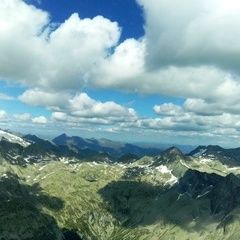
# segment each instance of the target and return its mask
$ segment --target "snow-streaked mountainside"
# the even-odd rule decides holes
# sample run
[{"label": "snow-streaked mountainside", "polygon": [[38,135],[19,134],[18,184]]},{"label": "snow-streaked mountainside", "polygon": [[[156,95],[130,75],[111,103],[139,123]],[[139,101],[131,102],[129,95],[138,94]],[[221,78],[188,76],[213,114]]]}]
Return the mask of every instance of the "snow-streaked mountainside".
[{"label": "snow-streaked mountainside", "polygon": [[[80,144],[81,139],[74,137],[67,137],[67,145],[61,142],[44,140],[33,135],[25,135],[22,140],[32,144],[26,146],[5,137],[0,140],[0,239],[43,240],[167,240],[220,240],[240,240],[240,160],[239,149],[225,149],[218,146],[200,146],[186,156],[178,148],[172,147],[153,156],[138,156],[133,153],[124,154],[119,159],[99,150],[99,142],[93,138],[86,142],[91,144],[95,143],[96,149],[83,148],[77,147],[73,140]],[[104,149],[119,149],[119,145],[104,139]],[[86,144],[85,138],[81,144]]]},{"label": "snow-streaked mountainside", "polygon": [[190,155],[194,157],[196,157],[203,161],[207,161],[216,160],[220,161],[225,164],[227,164],[230,166],[234,166],[239,164],[240,160],[240,148],[226,149],[216,145],[211,145],[207,146],[200,146],[198,147],[189,154]]},{"label": "snow-streaked mountainside", "polygon": [[0,140],[4,139],[3,138],[12,143],[16,143],[24,147],[26,147],[30,145],[31,143],[27,141],[21,137],[18,136],[10,132],[3,130],[0,129]]}]

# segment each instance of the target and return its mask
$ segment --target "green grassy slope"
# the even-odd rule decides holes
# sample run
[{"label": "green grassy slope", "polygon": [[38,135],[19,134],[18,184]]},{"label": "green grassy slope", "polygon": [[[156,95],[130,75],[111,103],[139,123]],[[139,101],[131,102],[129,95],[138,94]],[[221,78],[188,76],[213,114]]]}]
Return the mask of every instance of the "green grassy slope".
[{"label": "green grassy slope", "polygon": [[158,164],[154,158],[143,158],[131,164],[81,163],[71,164],[51,161],[44,166],[40,163],[23,167],[15,165],[11,165],[3,160],[0,166],[0,189],[1,193],[0,210],[0,239],[11,240],[9,239],[34,240],[62,239],[61,229],[75,230],[85,240],[209,240],[236,240],[240,239],[239,226],[240,210],[237,205],[227,213],[220,212],[216,214],[211,213],[211,202],[209,197],[194,198],[179,190],[178,183],[189,169],[197,170],[201,172],[214,173],[223,177],[232,172],[236,175],[240,173],[240,168],[229,168],[218,162],[200,162],[196,159],[183,159],[179,156],[165,164],[159,160]]}]

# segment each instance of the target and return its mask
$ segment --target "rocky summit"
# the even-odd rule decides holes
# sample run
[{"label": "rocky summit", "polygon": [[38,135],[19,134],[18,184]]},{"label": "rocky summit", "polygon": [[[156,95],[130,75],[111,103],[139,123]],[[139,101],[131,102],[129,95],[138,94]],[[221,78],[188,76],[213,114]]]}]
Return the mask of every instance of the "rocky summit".
[{"label": "rocky summit", "polygon": [[18,136],[8,132],[4,138],[3,130],[0,146],[0,240],[11,240],[159,240],[220,240],[240,240],[239,228],[240,224],[240,167],[237,155],[238,149],[224,149],[217,146],[200,146],[188,155],[183,154],[178,148],[173,147],[151,156],[142,156],[135,153],[123,154],[120,158],[110,157],[109,153],[94,151],[94,154],[82,155],[71,146],[62,142],[44,140],[32,135]]}]

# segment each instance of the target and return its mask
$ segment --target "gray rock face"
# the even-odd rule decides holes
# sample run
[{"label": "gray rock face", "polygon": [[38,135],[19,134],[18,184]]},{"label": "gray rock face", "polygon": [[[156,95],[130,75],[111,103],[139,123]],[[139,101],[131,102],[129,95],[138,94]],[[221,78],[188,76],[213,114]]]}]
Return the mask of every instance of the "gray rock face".
[{"label": "gray rock face", "polygon": [[186,194],[191,197],[195,199],[206,198],[210,200],[211,213],[216,214],[221,212],[226,215],[232,211],[235,207],[240,206],[240,179],[236,176],[234,174],[230,174],[225,177],[223,177],[213,173],[213,174],[204,173],[194,170],[188,170],[183,177],[179,180],[179,184],[178,186],[181,193]]}]

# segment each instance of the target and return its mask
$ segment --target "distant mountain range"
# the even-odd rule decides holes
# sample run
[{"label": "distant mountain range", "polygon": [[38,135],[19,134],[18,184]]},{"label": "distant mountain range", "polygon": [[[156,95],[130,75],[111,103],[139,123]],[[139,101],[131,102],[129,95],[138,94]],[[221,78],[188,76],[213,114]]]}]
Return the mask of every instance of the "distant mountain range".
[{"label": "distant mountain range", "polygon": [[[8,131],[0,129],[0,148],[1,152],[13,157],[13,162],[22,157],[22,161],[32,162],[56,158],[56,159],[63,158],[67,158],[87,160],[92,161],[90,160],[121,162],[127,162],[141,158],[145,156],[156,156],[170,148],[169,145],[164,145],[158,144],[163,148],[152,147],[147,144],[140,144],[140,146],[132,144],[114,141],[105,138],[99,139],[87,139],[77,136],[68,136],[65,134],[60,135],[52,140],[51,141],[42,139],[34,135],[29,134],[27,135],[17,135]],[[226,149],[216,145],[202,146],[198,146],[194,150],[192,146],[179,145],[176,149],[181,149],[184,153],[187,149],[191,151],[186,155],[199,158],[217,159],[223,163],[233,166],[240,164],[240,148]],[[8,154],[10,150],[12,154]]]},{"label": "distant mountain range", "polygon": [[146,148],[131,144],[118,142],[105,139],[86,139],[76,136],[70,137],[65,134],[63,134],[55,138],[51,141],[42,139],[34,135],[29,134],[24,136],[18,136],[8,131],[0,130],[0,149],[2,154],[13,163],[22,164],[34,163],[37,162],[54,160],[71,161],[81,161],[85,160],[90,161],[104,161],[108,162],[110,161],[114,162],[121,161],[125,162],[140,158],[145,155],[150,156],[158,155],[163,151],[162,149],[146,147]]},{"label": "distant mountain range", "polygon": [[76,136],[70,137],[65,134],[63,134],[53,139],[52,142],[59,146],[66,146],[70,148],[72,150],[80,153],[82,151],[87,150],[94,151],[98,153],[104,153],[108,154],[113,157],[118,158],[123,156],[127,154],[134,154],[140,157],[147,155],[151,156],[152,155],[156,155],[160,153],[163,149],[158,148],[146,147],[141,147],[132,144],[113,141],[106,139],[103,138],[98,140],[93,138],[91,139],[86,139]]}]

